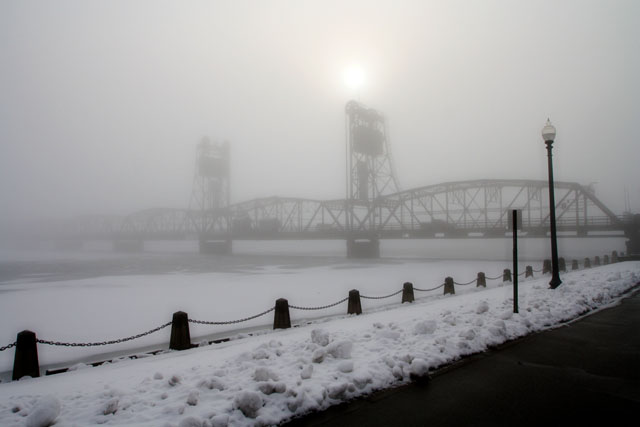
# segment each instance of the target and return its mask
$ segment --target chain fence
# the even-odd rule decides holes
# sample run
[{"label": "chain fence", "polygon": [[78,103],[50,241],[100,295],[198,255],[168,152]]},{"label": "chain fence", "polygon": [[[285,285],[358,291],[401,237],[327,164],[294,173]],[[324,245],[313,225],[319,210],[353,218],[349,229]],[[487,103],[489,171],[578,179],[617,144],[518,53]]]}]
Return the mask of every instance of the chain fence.
[{"label": "chain fence", "polygon": [[453,283],[456,285],[463,286],[469,285],[476,282],[477,280],[478,279],[474,279],[470,281],[465,283],[459,283],[454,281]]},{"label": "chain fence", "polygon": [[414,287],[413,288],[414,291],[426,292],[433,291],[445,286],[444,282],[443,284],[440,285],[433,288],[427,289],[422,289]]},{"label": "chain fence", "polygon": [[228,321],[207,321],[191,319],[187,319],[190,323],[206,325],[227,325],[240,323],[260,317],[269,313],[275,310],[275,306],[269,309],[255,315],[240,319]]},{"label": "chain fence", "polygon": [[14,342],[5,346],[0,347],[0,352],[4,351],[16,346],[16,342]]},{"label": "chain fence", "polygon": [[313,307],[304,307],[292,305],[289,305],[290,308],[301,310],[320,310],[330,308],[338,305],[347,301],[348,301],[349,297],[347,297],[343,299],[332,304],[327,305],[323,306]]},{"label": "chain fence", "polygon": [[388,298],[399,294],[403,291],[402,289],[398,291],[388,295],[382,296],[376,296],[378,297],[361,295],[360,294],[361,298],[370,299],[383,299]]},{"label": "chain fence", "polygon": [[124,338],[114,340],[98,342],[63,342],[48,340],[36,339],[36,342],[43,344],[54,346],[75,347],[89,347],[109,345],[119,343],[125,342],[137,339],[156,332],[170,326],[173,322],[168,322],[160,326],[145,332],[139,334]]}]

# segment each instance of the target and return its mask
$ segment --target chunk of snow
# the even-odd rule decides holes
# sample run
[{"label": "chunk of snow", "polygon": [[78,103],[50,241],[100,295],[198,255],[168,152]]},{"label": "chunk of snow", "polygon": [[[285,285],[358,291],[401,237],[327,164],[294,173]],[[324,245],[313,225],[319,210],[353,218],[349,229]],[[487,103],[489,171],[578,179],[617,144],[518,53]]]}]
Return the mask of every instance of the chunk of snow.
[{"label": "chunk of snow", "polygon": [[488,311],[489,311],[489,305],[486,301],[482,301],[477,307],[476,309],[476,313],[478,314],[482,314]]},{"label": "chunk of snow", "polygon": [[271,353],[264,349],[258,349],[252,354],[252,358],[255,360],[268,359],[270,358]]},{"label": "chunk of snow", "polygon": [[247,417],[252,418],[256,418],[258,411],[262,408],[263,404],[262,397],[258,393],[251,391],[244,391],[235,396],[234,401],[234,406],[238,409]]},{"label": "chunk of snow", "polygon": [[322,363],[326,355],[326,350],[323,348],[318,348],[313,352],[312,357],[312,361],[315,363]]},{"label": "chunk of snow", "polygon": [[216,390],[222,391],[225,389],[225,385],[217,378],[211,378],[209,379],[205,379],[200,381],[198,384],[199,387],[204,388],[211,390],[215,389]]},{"label": "chunk of snow", "polygon": [[196,406],[198,403],[199,394],[197,390],[194,390],[190,392],[187,398],[186,403],[191,406]]},{"label": "chunk of snow", "polygon": [[270,395],[276,393],[280,394],[285,393],[286,389],[286,385],[282,382],[263,382],[258,385],[258,389],[265,395]]},{"label": "chunk of snow", "polygon": [[395,365],[392,369],[392,374],[395,378],[400,379],[402,379],[404,376],[403,370],[401,366],[397,365]]},{"label": "chunk of snow", "polygon": [[414,333],[417,334],[432,334],[437,328],[437,322],[432,320],[427,320],[429,321],[422,321],[415,324],[414,329]]},{"label": "chunk of snow", "polygon": [[312,342],[321,346],[327,346],[330,342],[330,337],[328,332],[324,330],[320,329],[315,329],[311,331],[311,338]]},{"label": "chunk of snow", "polygon": [[421,378],[427,375],[429,368],[429,363],[425,360],[421,358],[414,358],[411,363],[410,368],[410,375],[417,378]]},{"label": "chunk of snow", "polygon": [[327,352],[335,358],[342,359],[346,359],[351,358],[351,354],[353,346],[352,341],[342,340],[342,341],[331,343],[327,348]]},{"label": "chunk of snow", "polygon": [[343,360],[345,361],[341,361],[338,365],[338,370],[343,373],[348,373],[353,371],[354,367],[353,361],[349,360]]},{"label": "chunk of snow", "polygon": [[26,427],[48,427],[55,423],[56,420],[60,413],[61,407],[60,401],[56,398],[52,396],[46,396],[39,399],[35,405],[35,407],[27,417],[25,423]]},{"label": "chunk of snow", "polygon": [[372,378],[371,374],[362,372],[355,374],[353,378],[354,383],[357,388],[362,389],[373,382],[373,378]]},{"label": "chunk of snow", "polygon": [[312,375],[313,371],[313,365],[309,364],[304,367],[300,373],[300,377],[303,379],[310,379]]},{"label": "chunk of snow", "polygon": [[278,376],[272,371],[267,368],[263,367],[259,367],[254,371],[253,378],[257,382],[273,380],[276,381],[278,380]]},{"label": "chunk of snow", "polygon": [[106,402],[101,412],[104,415],[115,414],[118,408],[119,400],[118,398],[113,398]]},{"label": "chunk of snow", "polygon": [[346,383],[342,383],[329,386],[328,390],[328,396],[332,399],[341,399],[345,398],[345,394],[347,391],[349,384],[345,382]]}]

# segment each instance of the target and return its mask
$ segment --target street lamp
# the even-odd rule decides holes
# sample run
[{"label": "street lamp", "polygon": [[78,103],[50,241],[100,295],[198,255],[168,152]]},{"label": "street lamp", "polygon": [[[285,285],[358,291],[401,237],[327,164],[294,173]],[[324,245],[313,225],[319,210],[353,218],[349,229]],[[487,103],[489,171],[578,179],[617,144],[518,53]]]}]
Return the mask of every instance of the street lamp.
[{"label": "street lamp", "polygon": [[555,128],[548,119],[542,130],[542,137],[545,142],[548,154],[548,177],[550,208],[550,221],[551,241],[552,263],[552,278],[549,284],[551,289],[557,288],[562,282],[559,276],[556,225],[554,186],[552,162],[552,147],[556,134],[556,130]]}]

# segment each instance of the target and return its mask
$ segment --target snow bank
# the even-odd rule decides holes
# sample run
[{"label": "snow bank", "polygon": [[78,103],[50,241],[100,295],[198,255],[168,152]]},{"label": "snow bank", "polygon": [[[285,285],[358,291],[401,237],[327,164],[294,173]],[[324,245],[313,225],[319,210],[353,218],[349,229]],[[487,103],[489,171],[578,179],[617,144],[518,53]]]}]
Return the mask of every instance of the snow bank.
[{"label": "snow bank", "polygon": [[[460,358],[532,332],[542,330],[618,301],[623,293],[640,282],[640,262],[627,262],[563,274],[563,286],[555,290],[548,289],[548,277],[522,282],[520,288],[520,314],[512,314],[511,286],[472,289],[466,293],[439,297],[359,316],[351,316],[293,329],[274,331],[264,335],[137,360],[133,360],[42,378],[0,384],[0,425],[20,425],[46,406],[54,409],[40,420],[56,419],[59,425],[91,425],[96,424],[150,426],[246,426],[269,425],[355,397],[415,379],[426,378],[431,370]],[[55,412],[56,404],[40,404],[41,397],[56,393],[60,413]]]}]

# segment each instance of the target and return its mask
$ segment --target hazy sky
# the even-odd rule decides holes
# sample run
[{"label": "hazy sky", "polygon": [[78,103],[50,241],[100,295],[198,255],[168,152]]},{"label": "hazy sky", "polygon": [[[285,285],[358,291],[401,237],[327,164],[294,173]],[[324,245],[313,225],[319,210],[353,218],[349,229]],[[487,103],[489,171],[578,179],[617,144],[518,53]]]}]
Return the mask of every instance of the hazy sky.
[{"label": "hazy sky", "polygon": [[[386,114],[398,179],[403,189],[449,181],[484,178],[546,179],[546,152],[539,132],[548,116],[556,126],[555,179],[595,184],[596,194],[618,214],[624,209],[624,185],[628,188],[633,210],[640,213],[640,1],[369,1],[0,1],[0,219],[92,213],[128,213],[150,207],[187,207],[191,190],[196,143],[205,135],[232,143],[232,201],[275,195],[315,198],[344,198],[344,105],[353,96]],[[362,68],[367,82],[356,94],[344,84],[344,70],[354,63]]]}]

